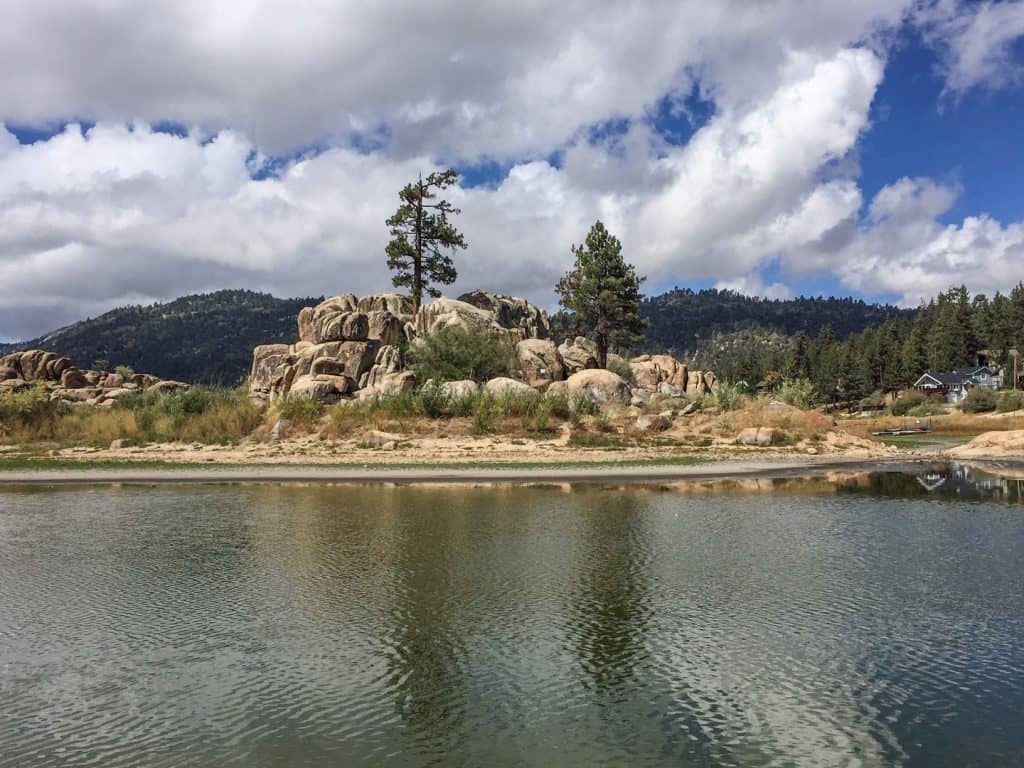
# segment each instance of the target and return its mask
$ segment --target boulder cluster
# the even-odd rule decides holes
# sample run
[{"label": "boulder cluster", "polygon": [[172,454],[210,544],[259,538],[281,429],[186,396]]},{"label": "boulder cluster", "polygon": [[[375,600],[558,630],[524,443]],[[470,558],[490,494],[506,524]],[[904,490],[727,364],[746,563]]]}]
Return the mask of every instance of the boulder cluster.
[{"label": "boulder cluster", "polygon": [[74,404],[111,407],[119,398],[128,394],[146,391],[162,391],[169,392],[190,388],[185,383],[160,379],[148,374],[130,374],[126,376],[119,373],[79,369],[70,359],[51,352],[36,349],[12,353],[0,358],[0,394],[11,392],[15,393],[41,385],[46,389],[51,400],[59,400]]},{"label": "boulder cluster", "polygon": [[[250,396],[264,404],[291,396],[307,396],[326,403],[400,393],[417,387],[415,373],[407,368],[403,349],[440,327],[457,326],[488,335],[507,349],[516,378],[500,377],[484,384],[486,391],[496,394],[564,388],[569,396],[581,391],[598,402],[629,402],[648,393],[696,396],[712,390],[717,383],[711,372],[689,371],[686,365],[667,355],[641,356],[628,362],[636,387],[611,370],[597,370],[597,349],[581,336],[558,345],[551,339],[548,314],[526,300],[477,290],[454,299],[440,298],[414,312],[411,298],[397,294],[379,294],[358,298],[351,294],[330,297],[316,306],[303,308],[298,315],[298,340],[294,343],[256,346],[250,380]],[[466,395],[478,389],[473,381],[443,383],[450,395]]]}]

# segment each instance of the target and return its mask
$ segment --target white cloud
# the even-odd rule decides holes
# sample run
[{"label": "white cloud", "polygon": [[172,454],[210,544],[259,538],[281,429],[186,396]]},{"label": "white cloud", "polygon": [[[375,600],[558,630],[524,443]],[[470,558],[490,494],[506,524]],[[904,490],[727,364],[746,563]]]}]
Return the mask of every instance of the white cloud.
[{"label": "white cloud", "polygon": [[903,304],[913,306],[954,285],[966,284],[971,290],[992,294],[998,291],[1006,292],[1022,279],[1021,266],[1024,262],[1024,223],[1016,222],[1005,226],[985,215],[968,217],[960,224],[942,224],[938,219],[956,202],[957,190],[929,179],[904,178],[881,190],[872,201],[870,220],[852,239],[830,257],[843,283],[852,289],[872,294],[887,293],[898,295]]},{"label": "white cloud", "polygon": [[1022,70],[1013,57],[1012,47],[1024,34],[1024,0],[1011,0],[989,1],[968,4],[960,0],[941,0],[933,4],[928,4],[917,10],[916,20],[921,26],[927,39],[940,51],[948,93],[961,94],[974,87],[980,86],[993,89],[1020,81]]},{"label": "white cloud", "polygon": [[695,72],[718,103],[741,106],[775,89],[787,76],[784,66],[793,50],[821,57],[899,21],[908,3],[883,0],[753,3],[743,0],[618,3],[611,0],[489,2],[389,0],[367,3],[354,0],[255,0],[245,3],[198,0],[6,0],[0,34],[0,121],[37,123],[63,119],[174,121],[211,131],[238,130],[266,150],[280,152],[320,139],[388,128],[391,155],[405,157],[425,153],[446,158],[543,156],[587,126],[617,116],[638,116],[676,86],[688,91]]},{"label": "white cloud", "polygon": [[[766,285],[759,271],[775,262],[789,278],[836,273],[854,290],[898,292],[907,301],[945,287],[958,272],[989,287],[1019,249],[1019,228],[979,216],[952,227],[939,224],[957,191],[925,180],[900,181],[878,193],[862,222],[855,153],[885,68],[885,40],[911,10],[910,1],[820,2],[591,2],[491,4],[386,2],[221,3],[120,0],[11,0],[0,28],[0,119],[16,124],[99,119],[86,133],[75,123],[49,139],[24,147],[0,124],[0,337],[27,337],[115,305],[234,285],[292,295],[378,291],[390,285],[382,253],[397,191],[410,177],[456,158],[495,157],[511,167],[495,186],[452,190],[471,250],[458,255],[460,281],[450,292],[484,286],[550,303],[552,286],[596,217],[619,235],[631,260],[654,281],[700,277],[747,292],[784,296],[785,283]],[[967,9],[942,0],[913,8],[913,17],[946,53],[951,90],[1006,80],[1008,43],[1021,2],[998,2]],[[715,113],[683,146],[670,146],[643,119],[661,98],[689,92],[695,82]],[[253,179],[269,155],[313,144],[328,148],[284,164],[275,176]],[[586,139],[593,124],[624,120],[625,132],[595,143]],[[147,120],[193,125],[185,136],[152,131]],[[346,148],[353,132],[369,135],[372,153]],[[558,168],[540,158],[562,152]]]}]

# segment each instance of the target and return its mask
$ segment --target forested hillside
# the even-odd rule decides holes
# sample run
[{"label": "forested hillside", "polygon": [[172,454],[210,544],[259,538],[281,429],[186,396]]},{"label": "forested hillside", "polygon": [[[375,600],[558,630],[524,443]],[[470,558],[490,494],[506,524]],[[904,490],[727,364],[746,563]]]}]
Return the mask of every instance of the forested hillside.
[{"label": "forested hillside", "polygon": [[646,298],[641,305],[641,314],[650,320],[644,347],[648,351],[670,351],[683,357],[704,347],[713,335],[755,331],[774,332],[789,336],[802,331],[814,337],[827,325],[841,340],[871,325],[881,324],[891,317],[912,318],[914,311],[887,305],[868,304],[860,300],[849,298],[801,298],[789,300],[775,300],[743,295],[735,292],[710,289],[697,291],[677,288],[662,295]]},{"label": "forested hillside", "polygon": [[91,368],[98,359],[110,366],[127,365],[138,371],[176,380],[234,385],[248,373],[252,359],[252,348],[259,344],[294,341],[297,335],[296,317],[301,308],[319,302],[319,298],[278,299],[268,294],[242,290],[223,290],[212,293],[187,296],[167,303],[119,308],[92,319],[82,321],[39,338],[7,348],[39,348],[53,351],[69,357],[80,367]]}]

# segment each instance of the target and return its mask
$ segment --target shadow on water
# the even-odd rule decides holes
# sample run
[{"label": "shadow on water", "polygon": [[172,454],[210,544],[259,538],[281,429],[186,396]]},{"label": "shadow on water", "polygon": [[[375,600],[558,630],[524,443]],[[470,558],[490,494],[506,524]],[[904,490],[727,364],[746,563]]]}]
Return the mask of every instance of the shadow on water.
[{"label": "shadow on water", "polygon": [[954,462],[927,465],[916,471],[896,472],[870,472],[838,483],[836,491],[841,494],[862,495],[880,498],[933,500],[967,502],[1000,502],[1020,504],[1024,501],[1024,479],[1007,478],[975,467]]}]

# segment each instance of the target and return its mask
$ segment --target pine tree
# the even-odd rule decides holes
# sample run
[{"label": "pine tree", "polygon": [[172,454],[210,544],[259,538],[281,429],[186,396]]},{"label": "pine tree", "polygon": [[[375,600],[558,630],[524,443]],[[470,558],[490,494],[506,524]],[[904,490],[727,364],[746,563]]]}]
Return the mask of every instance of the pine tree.
[{"label": "pine tree", "polygon": [[641,340],[648,321],[639,316],[640,298],[639,288],[645,278],[637,276],[634,267],[623,260],[620,240],[607,231],[602,222],[598,221],[590,229],[584,245],[571,247],[575,260],[573,268],[560,279],[555,288],[560,297],[560,303],[570,315],[574,329],[592,338],[597,348],[599,367],[606,368],[609,345],[631,346]]},{"label": "pine tree", "polygon": [[393,238],[386,247],[388,268],[398,273],[391,280],[396,287],[409,287],[415,311],[419,309],[424,292],[435,297],[441,294],[431,283],[452,284],[457,276],[451,256],[444,251],[467,248],[462,234],[449,223],[448,216],[460,214],[460,210],[444,199],[437,199],[437,193],[457,184],[458,174],[453,168],[442,172],[436,172],[407,185],[399,193],[401,204],[394,215],[386,221]]}]

